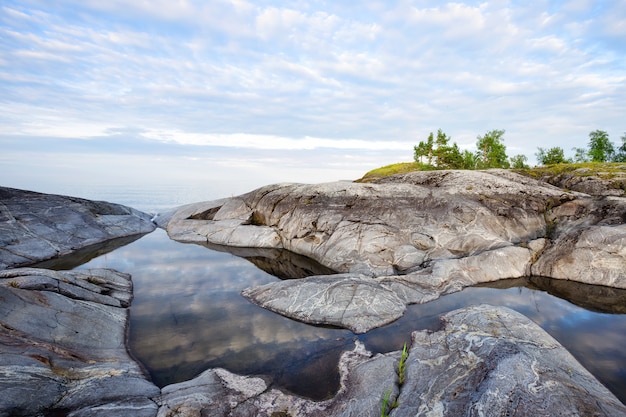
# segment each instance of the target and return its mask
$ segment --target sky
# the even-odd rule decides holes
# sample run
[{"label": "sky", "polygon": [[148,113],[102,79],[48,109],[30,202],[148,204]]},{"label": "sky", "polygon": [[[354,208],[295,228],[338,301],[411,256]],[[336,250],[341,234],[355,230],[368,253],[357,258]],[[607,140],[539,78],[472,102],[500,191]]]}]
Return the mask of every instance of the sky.
[{"label": "sky", "polygon": [[570,157],[573,147],[587,147],[589,131],[606,130],[615,144],[626,131],[626,1],[475,1],[453,2],[410,0],[387,1],[175,0],[1,0],[0,13],[0,185],[47,191],[59,184],[131,183],[139,187],[150,182],[187,183],[203,179],[227,192],[236,193],[272,182],[318,182],[358,178],[372,168],[413,159],[413,146],[440,128],[463,149],[475,149],[476,137],[496,128],[505,130],[504,141],[509,156],[525,154],[533,165],[538,147],[561,146]]}]

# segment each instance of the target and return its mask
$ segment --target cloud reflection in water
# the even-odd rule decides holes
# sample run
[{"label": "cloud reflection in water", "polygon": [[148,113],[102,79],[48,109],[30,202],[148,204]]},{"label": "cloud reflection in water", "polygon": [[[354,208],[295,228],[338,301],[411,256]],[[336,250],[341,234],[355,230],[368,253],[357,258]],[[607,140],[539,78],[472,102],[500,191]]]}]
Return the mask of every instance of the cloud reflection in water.
[{"label": "cloud reflection in water", "polygon": [[[439,328],[439,315],[458,308],[481,303],[508,306],[526,315],[541,326],[560,342],[624,402],[626,397],[626,317],[620,309],[625,305],[626,291],[601,288],[538,278],[500,281],[489,286],[472,287],[426,304],[409,306],[406,315],[390,325],[356,336],[346,330],[313,326],[288,319],[251,304],[239,294],[245,288],[279,280],[242,258],[196,245],[171,241],[163,230],[157,230],[135,242],[94,260],[80,267],[109,267],[132,273],[136,293],[131,310],[130,344],[132,352],[149,370],[155,383],[162,386],[192,378],[209,367],[222,367],[236,373],[264,375],[277,387],[315,399],[328,398],[338,389],[337,361],[342,351],[352,349],[354,340],[358,338],[373,352],[384,352],[400,349],[414,330]],[[592,311],[605,309],[607,305],[623,314],[600,313]],[[574,298],[574,304],[549,293]]]}]

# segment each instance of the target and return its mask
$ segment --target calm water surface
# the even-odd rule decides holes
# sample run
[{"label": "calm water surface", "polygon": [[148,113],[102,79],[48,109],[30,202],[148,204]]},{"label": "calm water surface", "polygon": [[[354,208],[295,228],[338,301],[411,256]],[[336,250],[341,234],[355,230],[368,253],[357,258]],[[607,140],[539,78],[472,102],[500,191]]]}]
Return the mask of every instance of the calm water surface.
[{"label": "calm water surface", "polygon": [[484,303],[507,306],[525,314],[556,338],[587,368],[626,403],[626,291],[540,278],[501,281],[493,287],[472,287],[423,305],[410,306],[405,316],[388,326],[358,336],[346,330],[313,326],[291,320],[252,305],[239,294],[244,288],[280,280],[241,257],[192,244],[183,244],[170,240],[162,229],[92,260],[77,268],[106,267],[132,273],[135,291],[130,323],[130,347],[136,358],[144,364],[156,384],[161,386],[189,379],[210,367],[222,367],[239,374],[264,376],[274,386],[293,393],[315,399],[328,398],[338,389],[337,361],[341,352],[354,348],[354,340],[361,340],[372,352],[385,352],[401,349],[414,330],[439,328],[439,316],[460,307]]}]

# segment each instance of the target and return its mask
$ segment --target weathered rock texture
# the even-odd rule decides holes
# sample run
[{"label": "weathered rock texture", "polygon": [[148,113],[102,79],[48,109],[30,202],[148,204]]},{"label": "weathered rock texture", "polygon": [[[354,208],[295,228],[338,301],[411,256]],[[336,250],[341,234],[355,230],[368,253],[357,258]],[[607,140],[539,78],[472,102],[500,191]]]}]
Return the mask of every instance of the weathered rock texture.
[{"label": "weathered rock texture", "polygon": [[159,389],[147,380],[141,369],[128,355],[126,347],[126,334],[130,301],[132,297],[132,287],[129,275],[106,269],[58,272],[33,268],[18,268],[0,272],[0,416],[29,416],[52,415],[85,416],[154,416],[158,406],[150,398],[159,396]]},{"label": "weathered rock texture", "polygon": [[162,417],[208,415],[212,416],[305,417],[339,416],[346,417],[376,417],[381,415],[383,398],[389,394],[389,404],[396,404],[395,408],[387,410],[392,417],[443,416],[541,416],[545,415],[590,416],[625,416],[626,408],[590,374],[555,340],[527,318],[509,309],[486,306],[478,306],[452,312],[443,317],[444,327],[435,333],[424,331],[414,333],[405,368],[403,384],[399,384],[398,368],[401,352],[372,356],[358,343],[354,351],[344,353],[340,361],[341,387],[337,395],[328,401],[316,402],[288,395],[276,390],[268,390],[263,379],[239,377],[221,369],[207,371],[194,380],[164,388],[158,416]]},{"label": "weathered rock texture", "polygon": [[78,249],[126,236],[143,234],[153,231],[155,226],[150,220],[150,216],[134,209],[117,204],[56,195],[45,194],[8,188],[0,187],[0,269],[18,266],[28,266],[40,261],[59,257],[73,252]]},{"label": "weathered rock texture", "polygon": [[307,322],[342,326],[359,333],[395,320],[403,314],[406,304],[426,302],[469,285],[509,278],[538,275],[622,288],[626,288],[626,199],[619,197],[596,197],[569,191],[503,170],[484,171],[446,171],[416,172],[379,179],[377,183],[280,184],[264,187],[244,195],[218,201],[188,205],[163,217],[160,224],[174,240],[235,247],[280,248],[309,257],[340,274],[273,283],[244,291],[244,295],[253,302],[278,313]]},{"label": "weathered rock texture", "polygon": [[[278,417],[323,416],[379,416],[385,395],[394,406],[390,416],[527,415],[626,416],[626,408],[553,339],[525,317],[508,309],[478,306],[446,314],[440,332],[414,332],[402,385],[397,377],[401,352],[372,356],[358,343],[354,351],[344,353],[339,364],[342,388],[328,401],[314,402],[271,389],[263,379],[235,375],[222,369],[209,369],[193,380],[159,389],[148,381],[126,350],[126,333],[132,290],[130,275],[106,269],[58,272],[36,268],[0,269],[0,416],[252,416]],[[341,183],[313,186],[291,184],[267,187],[237,198],[188,206],[161,218],[169,233],[181,240],[241,247],[240,252],[258,254],[246,247],[285,249],[305,255],[340,273],[282,282],[245,292],[252,300],[305,321],[343,325],[359,333],[400,316],[407,303],[425,301],[467,285],[548,270],[554,275],[583,271],[586,263],[593,266],[594,277],[576,276],[579,280],[624,288],[624,200],[617,198],[591,199],[498,171],[487,173],[442,173],[391,178],[386,185]],[[2,189],[1,255],[6,266],[57,256],[90,242],[102,241],[131,232],[152,230],[146,216],[122,206]],[[298,271],[311,269],[311,265],[299,262]],[[283,256],[270,250],[262,258]]]},{"label": "weathered rock texture", "polygon": [[598,196],[626,196],[626,164],[617,164],[603,164],[594,169],[588,167],[584,167],[573,169],[566,165],[563,166],[559,165],[531,170],[523,173],[527,174],[531,174],[536,178],[561,188]]}]

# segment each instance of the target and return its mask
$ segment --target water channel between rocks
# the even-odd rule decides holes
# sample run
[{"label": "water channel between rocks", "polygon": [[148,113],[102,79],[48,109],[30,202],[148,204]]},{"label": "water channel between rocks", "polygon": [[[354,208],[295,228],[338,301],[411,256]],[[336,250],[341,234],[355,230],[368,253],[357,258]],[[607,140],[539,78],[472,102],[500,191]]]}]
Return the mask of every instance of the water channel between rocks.
[{"label": "water channel between rocks", "polygon": [[[346,330],[309,325],[291,320],[251,304],[239,294],[242,289],[280,279],[260,269],[255,263],[270,271],[272,266],[257,257],[251,260],[192,244],[183,244],[170,240],[162,229],[75,267],[80,269],[106,267],[132,274],[135,295],[131,309],[130,332],[130,347],[132,354],[146,367],[156,385],[163,386],[192,378],[208,368],[221,367],[238,374],[265,376],[274,387],[317,400],[328,398],[336,392],[339,382],[337,363],[342,351],[353,349],[355,340],[361,340],[369,350],[375,353],[399,350],[415,330],[440,328],[439,315],[461,307],[482,303],[507,306],[525,314],[558,340],[590,371],[622,401],[626,400],[626,291],[543,278],[505,280],[486,286],[472,287],[426,304],[409,306],[405,316],[389,325],[358,336]],[[300,270],[314,267],[300,265]],[[56,269],[71,268],[71,264]]]}]

